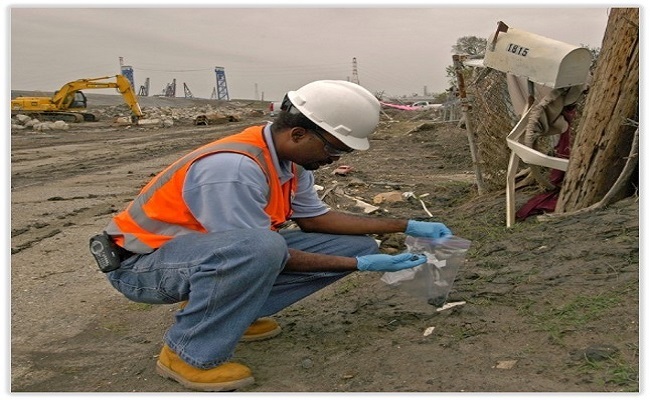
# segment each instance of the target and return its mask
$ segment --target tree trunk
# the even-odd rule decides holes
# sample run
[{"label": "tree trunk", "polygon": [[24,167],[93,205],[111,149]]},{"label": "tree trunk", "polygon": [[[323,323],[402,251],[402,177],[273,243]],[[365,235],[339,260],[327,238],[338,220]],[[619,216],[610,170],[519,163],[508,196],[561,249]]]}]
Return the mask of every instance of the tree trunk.
[{"label": "tree trunk", "polygon": [[[585,208],[601,200],[614,184],[624,167],[631,148],[638,120],[639,92],[639,8],[612,8],[610,13],[601,51],[597,63],[592,85],[587,96],[582,119],[572,147],[568,169],[564,178],[555,212],[559,213],[575,211]],[[619,200],[630,194],[628,190],[618,194],[613,201]]]}]

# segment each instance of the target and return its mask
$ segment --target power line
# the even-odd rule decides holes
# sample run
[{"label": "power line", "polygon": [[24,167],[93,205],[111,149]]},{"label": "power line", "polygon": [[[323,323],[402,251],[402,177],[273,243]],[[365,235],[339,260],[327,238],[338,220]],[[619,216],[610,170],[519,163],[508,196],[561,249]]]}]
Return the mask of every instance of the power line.
[{"label": "power line", "polygon": [[178,70],[158,69],[154,69],[144,68],[132,67],[136,70],[144,71],[165,72],[191,72],[210,71],[211,69],[212,68],[198,69],[188,69]]}]

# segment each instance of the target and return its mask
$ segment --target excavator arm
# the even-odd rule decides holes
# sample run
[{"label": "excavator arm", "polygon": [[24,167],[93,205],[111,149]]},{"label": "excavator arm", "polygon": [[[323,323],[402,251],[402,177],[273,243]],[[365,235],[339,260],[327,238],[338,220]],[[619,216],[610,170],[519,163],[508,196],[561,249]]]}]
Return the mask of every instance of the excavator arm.
[{"label": "excavator arm", "polygon": [[137,99],[137,96],[130,82],[127,78],[122,75],[116,75],[117,84],[117,88],[123,97],[125,102],[130,108],[132,112],[135,116],[139,118],[143,116],[143,114]]},{"label": "excavator arm", "polygon": [[[125,102],[130,108],[134,116],[138,118],[144,116],[138,102],[136,94],[128,79],[122,75],[115,75],[96,78],[81,79],[67,83],[55,93],[51,100],[56,110],[66,110],[70,109],[75,97],[75,93],[82,90],[90,89],[116,88],[122,96]],[[115,78],[115,81],[105,82],[105,80]]]}]

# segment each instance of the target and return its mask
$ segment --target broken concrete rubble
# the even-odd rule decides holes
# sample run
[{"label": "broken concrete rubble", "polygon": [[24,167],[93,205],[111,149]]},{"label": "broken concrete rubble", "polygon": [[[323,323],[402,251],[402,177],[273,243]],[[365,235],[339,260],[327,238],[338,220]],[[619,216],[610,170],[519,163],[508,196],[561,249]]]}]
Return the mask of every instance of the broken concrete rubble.
[{"label": "broken concrete rubble", "polygon": [[67,122],[61,121],[56,121],[52,122],[50,121],[42,122],[37,119],[25,115],[19,114],[11,119],[11,130],[17,130],[32,129],[36,131],[63,130],[68,130],[69,126]]},{"label": "broken concrete rubble", "polygon": [[231,122],[237,122],[241,119],[237,116],[233,115],[225,115],[218,112],[214,112],[209,114],[202,114],[195,117],[194,121],[194,125],[206,125],[223,124]]},{"label": "broken concrete rubble", "polygon": [[397,191],[392,191],[390,192],[386,192],[377,194],[373,199],[374,204],[391,203],[400,202],[404,201],[404,199],[401,192]]},{"label": "broken concrete rubble", "polygon": [[[196,125],[211,125],[224,124],[241,121],[241,108],[237,108],[239,112],[232,112],[234,107],[229,105],[219,107],[210,105],[198,107],[175,108],[169,107],[143,107],[144,117],[135,122],[131,119],[130,110],[125,105],[118,105],[91,110],[96,116],[98,121],[110,121],[119,126],[134,125],[141,127],[157,127],[168,128],[173,126],[177,123],[190,122]],[[18,130],[31,129],[40,131],[47,130],[64,130],[68,129],[67,125],[48,123],[43,123],[26,115],[19,114],[11,119],[11,130]],[[249,115],[259,116],[260,110],[243,110]]]}]

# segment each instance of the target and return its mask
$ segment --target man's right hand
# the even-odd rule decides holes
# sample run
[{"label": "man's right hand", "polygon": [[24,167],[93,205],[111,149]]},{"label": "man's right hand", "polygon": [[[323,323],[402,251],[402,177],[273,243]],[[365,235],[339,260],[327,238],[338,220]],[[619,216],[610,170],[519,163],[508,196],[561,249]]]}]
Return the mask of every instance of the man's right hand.
[{"label": "man's right hand", "polygon": [[424,264],[427,260],[426,256],[419,254],[407,253],[404,253],[393,256],[384,254],[374,254],[362,256],[357,256],[357,269],[361,271],[371,271],[392,272],[415,267],[419,265]]}]

